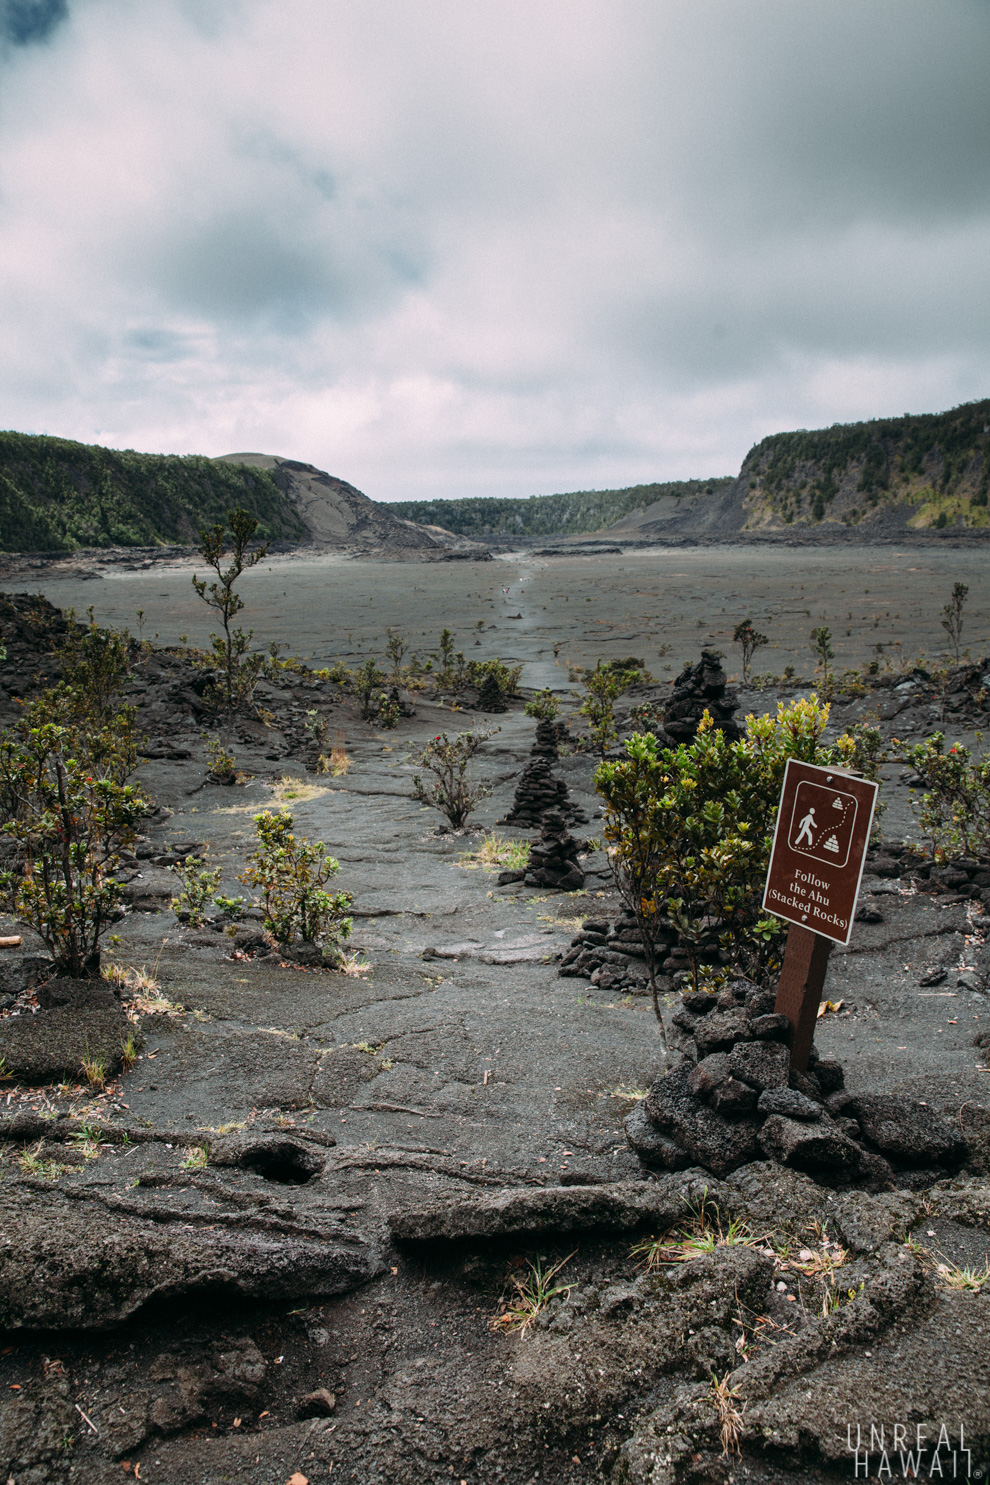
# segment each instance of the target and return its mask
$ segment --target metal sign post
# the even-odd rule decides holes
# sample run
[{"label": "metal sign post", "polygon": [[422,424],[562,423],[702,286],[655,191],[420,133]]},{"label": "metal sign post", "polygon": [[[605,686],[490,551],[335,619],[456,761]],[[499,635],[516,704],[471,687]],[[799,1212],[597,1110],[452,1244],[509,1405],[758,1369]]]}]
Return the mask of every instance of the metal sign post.
[{"label": "metal sign post", "polygon": [[830,769],[789,759],[786,767],[762,908],[790,923],[774,1010],[788,1016],[792,1024],[791,1069],[803,1072],[807,1066],[832,943],[849,943],[879,786],[835,767]]}]

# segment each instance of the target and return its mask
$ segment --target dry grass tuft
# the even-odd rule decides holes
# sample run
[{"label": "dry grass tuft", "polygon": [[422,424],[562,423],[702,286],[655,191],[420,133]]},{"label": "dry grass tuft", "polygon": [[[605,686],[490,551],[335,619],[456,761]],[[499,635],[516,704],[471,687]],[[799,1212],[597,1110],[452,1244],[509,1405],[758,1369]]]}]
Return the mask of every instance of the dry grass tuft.
[{"label": "dry grass tuft", "polygon": [[740,1388],[728,1386],[731,1373],[727,1373],[720,1379],[713,1373],[709,1393],[709,1400],[716,1414],[723,1457],[741,1453],[739,1444],[744,1424],[745,1403],[741,1409],[736,1402]]},{"label": "dry grass tuft", "polygon": [[733,1219],[724,1225],[717,1206],[704,1195],[691,1209],[691,1219],[683,1227],[671,1230],[662,1236],[648,1238],[632,1247],[631,1256],[639,1258],[647,1272],[657,1271],[663,1265],[685,1263],[712,1252],[720,1246],[753,1246],[762,1241],[740,1219]]},{"label": "dry grass tuft", "polygon": [[327,789],[291,775],[284,775],[269,785],[272,792],[274,804],[280,808],[287,805],[303,803],[323,796],[327,793]]}]

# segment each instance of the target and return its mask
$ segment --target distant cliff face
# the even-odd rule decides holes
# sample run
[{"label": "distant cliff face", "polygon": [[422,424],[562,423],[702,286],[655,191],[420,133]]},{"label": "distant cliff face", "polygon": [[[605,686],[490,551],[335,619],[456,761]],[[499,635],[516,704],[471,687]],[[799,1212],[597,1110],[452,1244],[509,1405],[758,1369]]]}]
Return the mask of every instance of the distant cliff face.
[{"label": "distant cliff face", "polygon": [[222,456],[217,462],[264,470],[284,496],[289,507],[305,528],[308,538],[314,543],[364,552],[394,550],[440,550],[454,540],[447,533],[429,530],[395,516],[387,505],[375,502],[347,482],[303,462],[257,453],[239,453]]},{"label": "distant cliff face", "polygon": [[990,485],[990,399],[938,414],[918,415],[773,435],[755,446],[744,460],[732,499],[744,516],[743,528],[749,532],[833,524],[872,529],[929,529],[990,527],[987,490]]}]

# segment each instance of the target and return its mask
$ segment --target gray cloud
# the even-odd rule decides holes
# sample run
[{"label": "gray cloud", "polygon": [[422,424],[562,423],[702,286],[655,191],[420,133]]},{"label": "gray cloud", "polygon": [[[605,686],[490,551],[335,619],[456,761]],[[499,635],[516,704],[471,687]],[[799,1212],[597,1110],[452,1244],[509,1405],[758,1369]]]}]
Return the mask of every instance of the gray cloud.
[{"label": "gray cloud", "polygon": [[17,46],[24,46],[47,40],[57,27],[68,18],[68,0],[0,0],[0,39]]},{"label": "gray cloud", "polygon": [[[854,0],[506,0],[497,8],[457,1],[217,0],[208,13],[190,0],[76,0],[69,28],[64,3],[0,0],[0,35],[10,41],[0,108],[0,388],[7,423],[138,447],[204,450],[260,446],[327,465],[381,498],[472,490],[516,494],[733,470],[752,441],[775,429],[939,407],[986,394],[990,376],[990,305],[984,269],[990,250],[990,94],[983,76],[990,26],[986,0],[909,0],[865,6]],[[37,24],[15,37],[8,23],[15,10]]]}]

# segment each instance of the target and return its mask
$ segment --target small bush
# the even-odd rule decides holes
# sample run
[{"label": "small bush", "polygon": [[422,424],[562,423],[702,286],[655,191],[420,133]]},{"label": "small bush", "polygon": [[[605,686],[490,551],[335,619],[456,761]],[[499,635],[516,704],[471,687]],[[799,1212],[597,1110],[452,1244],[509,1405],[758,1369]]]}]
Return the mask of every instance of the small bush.
[{"label": "small bush", "polygon": [[479,690],[487,683],[493,682],[500,698],[505,699],[512,697],[516,692],[522,672],[522,666],[508,667],[499,658],[483,661],[468,661],[464,669],[464,677],[469,685]]},{"label": "small bush", "polygon": [[969,748],[955,743],[946,749],[944,733],[938,732],[905,751],[900,756],[923,781],[924,790],[919,801],[912,790],[912,807],[934,859],[941,861],[962,857],[990,860],[990,755],[975,759]]},{"label": "small bush", "polygon": [[56,973],[75,978],[100,975],[100,941],[121,911],[122,886],[116,879],[123,850],[134,846],[138,821],[149,811],[149,802],[125,780],[137,757],[132,709],[118,715],[92,731],[80,727],[71,703],[74,692],[58,689],[39,698],[18,722],[0,736],[0,797],[8,817],[1,829],[15,844],[19,868],[0,872],[0,899],[14,916],[38,932],[55,963]]},{"label": "small bush", "polygon": [[484,728],[459,734],[452,738],[445,732],[438,735],[428,743],[419,760],[419,765],[434,776],[424,784],[421,775],[414,776],[414,798],[441,811],[454,829],[462,826],[478,803],[491,794],[490,786],[482,784],[471,787],[467,779],[467,766],[484,743],[500,728]]},{"label": "small bush", "polygon": [[193,927],[200,927],[207,918],[207,907],[212,904],[223,874],[223,868],[204,869],[199,858],[189,855],[183,861],[167,868],[179,877],[183,889],[170,902],[171,907],[181,921]]},{"label": "small bush", "polygon": [[227,786],[245,782],[247,777],[238,770],[235,755],[224,745],[219,736],[205,737],[205,747],[209,762],[207,780],[212,783]]},{"label": "small bush", "polygon": [[876,779],[882,748],[876,728],[843,735],[831,747],[821,743],[830,709],[814,696],[778,706],[777,715],[748,716],[744,738],[731,743],[706,712],[694,742],[662,750],[653,735],[634,735],[626,744],[627,759],[599,766],[595,782],[606,803],[605,834],[618,890],[637,919],[646,949],[657,1016],[656,967],[672,927],[691,958],[692,979],[697,987],[705,963],[722,956],[755,979],[767,981],[779,965],[785,925],[780,919],[763,914],[761,904],[783,774],[789,757],[820,764],[852,768]]},{"label": "small bush", "polygon": [[525,704],[524,709],[525,714],[539,721],[555,719],[560,710],[560,702],[551,692],[548,687],[537,693]]},{"label": "small bush", "polygon": [[340,959],[340,946],[351,932],[353,921],[347,914],[352,902],[350,894],[328,892],[325,885],[338,873],[338,862],[328,854],[325,844],[312,842],[292,834],[293,816],[287,812],[264,811],[254,817],[259,844],[239,880],[261,889],[265,928],[279,945],[290,945],[295,939],[318,944],[332,957]]}]

